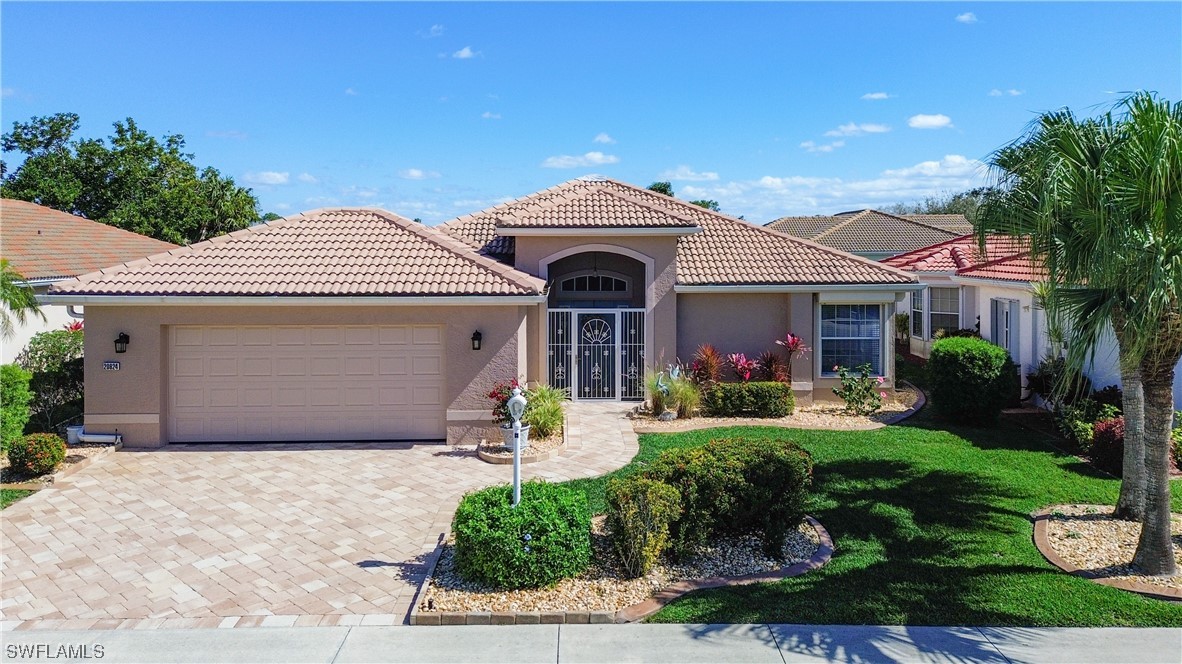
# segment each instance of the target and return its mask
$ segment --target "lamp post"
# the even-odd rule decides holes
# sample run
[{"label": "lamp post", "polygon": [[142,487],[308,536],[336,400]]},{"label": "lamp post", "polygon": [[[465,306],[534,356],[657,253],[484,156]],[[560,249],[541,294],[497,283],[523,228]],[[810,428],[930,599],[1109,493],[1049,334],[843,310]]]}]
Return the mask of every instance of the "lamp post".
[{"label": "lamp post", "polygon": [[524,413],[527,401],[519,387],[513,387],[511,398],[507,401],[507,408],[512,421],[513,435],[513,499],[512,506],[516,507],[520,502],[521,496],[521,479],[520,475],[521,455],[520,437],[521,433],[521,418]]}]

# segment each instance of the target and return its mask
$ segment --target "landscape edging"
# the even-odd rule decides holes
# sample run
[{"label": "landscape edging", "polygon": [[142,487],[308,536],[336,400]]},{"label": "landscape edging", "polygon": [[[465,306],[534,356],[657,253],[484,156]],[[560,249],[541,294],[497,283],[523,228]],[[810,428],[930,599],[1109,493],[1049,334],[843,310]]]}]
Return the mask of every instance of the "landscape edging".
[{"label": "landscape edging", "polygon": [[1033,514],[1033,543],[1044,558],[1053,565],[1065,572],[1103,585],[1165,601],[1182,601],[1182,590],[1171,589],[1130,581],[1102,577],[1076,566],[1059,556],[1051,547],[1047,533],[1047,525],[1056,507],[1052,505]]},{"label": "landscape edging", "polygon": [[819,546],[810,558],[772,572],[763,572],[731,577],[715,577],[677,582],[661,590],[642,602],[614,611],[490,612],[420,612],[418,599],[424,596],[441,553],[443,537],[432,558],[426,576],[421,583],[409,616],[409,624],[414,625],[578,624],[600,624],[637,622],[653,614],[678,597],[697,590],[777,581],[801,575],[826,564],[831,558],[834,551],[834,544],[828,532],[816,519],[806,515],[805,519],[818,535]]}]

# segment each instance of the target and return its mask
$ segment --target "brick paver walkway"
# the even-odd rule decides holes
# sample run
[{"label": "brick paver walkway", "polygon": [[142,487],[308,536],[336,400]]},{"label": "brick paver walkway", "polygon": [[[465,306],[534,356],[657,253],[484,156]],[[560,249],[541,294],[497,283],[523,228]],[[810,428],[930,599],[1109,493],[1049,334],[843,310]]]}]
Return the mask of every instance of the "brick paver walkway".
[{"label": "brick paver walkway", "polygon": [[[121,451],[99,460],[51,488],[24,499],[0,513],[0,603],[6,628],[174,627],[276,625],[391,624],[403,622],[425,570],[425,562],[466,490],[511,480],[511,466],[484,464],[471,449],[434,445],[387,444],[179,445],[156,451]],[[523,467],[523,476],[559,480],[598,475],[623,466],[635,455],[638,444],[620,403],[572,403],[568,410],[568,448],[557,458]]]}]

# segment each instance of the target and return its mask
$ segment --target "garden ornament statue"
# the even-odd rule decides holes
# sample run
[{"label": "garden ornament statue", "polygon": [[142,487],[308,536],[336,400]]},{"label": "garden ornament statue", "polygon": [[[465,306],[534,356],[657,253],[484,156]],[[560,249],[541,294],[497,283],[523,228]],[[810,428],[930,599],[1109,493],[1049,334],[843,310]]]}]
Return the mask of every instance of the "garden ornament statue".
[{"label": "garden ornament statue", "polygon": [[525,411],[527,400],[519,387],[513,387],[511,398],[507,401],[507,409],[512,422],[513,436],[513,499],[512,506],[516,507],[520,502],[521,492],[521,478],[520,474],[521,456],[520,438],[521,434],[521,419]]}]

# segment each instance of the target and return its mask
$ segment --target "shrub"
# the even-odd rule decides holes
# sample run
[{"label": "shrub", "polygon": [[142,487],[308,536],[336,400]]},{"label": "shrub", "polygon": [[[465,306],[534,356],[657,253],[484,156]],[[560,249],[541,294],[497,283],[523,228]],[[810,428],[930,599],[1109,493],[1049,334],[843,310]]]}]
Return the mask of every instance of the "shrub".
[{"label": "shrub", "polygon": [[1113,475],[1120,476],[1123,469],[1124,439],[1124,417],[1116,417],[1109,419],[1103,419],[1096,422],[1093,429],[1093,436],[1089,449],[1089,456],[1095,466]]},{"label": "shrub", "polygon": [[752,382],[748,383],[718,383],[705,389],[702,396],[703,407],[708,414],[718,417],[739,417],[780,418],[791,414],[794,409],[794,396],[789,384],[781,382]]},{"label": "shrub", "polygon": [[83,359],[84,345],[84,332],[79,329],[64,329],[35,334],[17,359],[17,363],[32,374],[30,388],[33,394],[32,411],[28,428],[35,431],[54,432],[83,413],[84,377]]},{"label": "shrub", "polygon": [[556,388],[544,384],[540,384],[528,390],[527,397],[528,401],[523,417],[523,424],[531,426],[531,436],[539,439],[543,439],[561,431],[564,419],[563,404],[568,398],[568,391],[564,388]]},{"label": "shrub", "polygon": [[662,373],[650,371],[646,373],[645,384],[649,396],[651,407],[651,412],[655,415],[659,416],[667,410],[671,401],[669,397],[670,392],[670,388]]},{"label": "shrub", "polygon": [[66,449],[65,441],[59,435],[47,433],[33,433],[13,441],[7,453],[11,465],[15,468],[34,475],[40,475],[51,472],[64,460]]},{"label": "shrub", "polygon": [[701,403],[701,393],[698,387],[688,378],[681,377],[670,383],[670,400],[675,406],[678,418],[685,419],[692,418],[695,411]]},{"label": "shrub", "polygon": [[681,499],[677,490],[668,484],[635,475],[622,480],[614,479],[609,481],[606,490],[606,497],[608,505],[607,517],[612,541],[621,559],[626,573],[631,577],[643,576],[651,570],[668,543],[670,525],[681,515]]},{"label": "shrub", "polygon": [[731,366],[737,378],[744,382],[748,382],[759,368],[757,360],[753,359],[749,359],[742,353],[734,353],[727,356],[727,361]]},{"label": "shrub", "polygon": [[761,378],[766,381],[785,382],[791,382],[790,364],[785,359],[773,351],[768,350],[762,353],[756,361],[760,370],[759,373]]},{"label": "shrub", "polygon": [[841,384],[841,388],[832,388],[834,393],[845,402],[845,412],[854,415],[868,415],[876,412],[881,408],[886,393],[879,390],[884,378],[872,376],[872,369],[869,363],[861,365],[857,368],[858,376],[851,375],[847,368],[839,365],[834,367]]},{"label": "shrub", "polygon": [[699,385],[708,385],[721,381],[722,377],[724,358],[711,344],[702,344],[696,351],[691,367],[691,374],[693,381]]},{"label": "shrub", "polygon": [[1117,407],[1106,404],[1101,404],[1089,398],[1078,400],[1074,405],[1066,405],[1059,408],[1055,411],[1055,423],[1061,435],[1068,441],[1076,445],[1079,450],[1088,451],[1092,443],[1094,425],[1097,421],[1116,417],[1120,412]]},{"label": "shrub", "polygon": [[0,447],[6,452],[12,443],[23,436],[25,427],[30,417],[29,404],[33,396],[29,388],[32,375],[15,364],[0,365]]},{"label": "shrub", "polygon": [[1119,411],[1123,408],[1123,392],[1117,385],[1110,385],[1092,393],[1091,399],[1101,405],[1106,405],[1114,407]]},{"label": "shrub", "polygon": [[780,558],[784,536],[801,522],[808,487],[811,483],[812,465],[808,453],[786,439],[740,439],[714,439],[701,448],[667,450],[657,457],[643,476],[672,486],[680,493],[682,514],[671,526],[671,549],[678,556],[686,555],[710,536],[725,533],[754,533],[761,536],[766,554]]},{"label": "shrub", "polygon": [[1054,358],[1041,361],[1035,371],[1027,376],[1027,388],[1045,400],[1070,405],[1088,396],[1092,390],[1090,378],[1078,371],[1069,371],[1064,358]]},{"label": "shrub", "polygon": [[947,420],[967,422],[977,424],[990,422],[996,418],[1010,397],[1013,386],[1013,375],[1007,364],[1009,356],[1006,350],[985,340],[966,337],[950,337],[933,342],[927,367],[934,409],[937,415]]},{"label": "shrub", "polygon": [[496,486],[464,495],[456,512],[453,523],[456,570],[466,579],[495,587],[511,589],[546,586],[581,573],[591,560],[590,513],[585,494],[577,489],[536,480],[522,484],[522,501],[516,508],[511,507],[512,485]]}]

